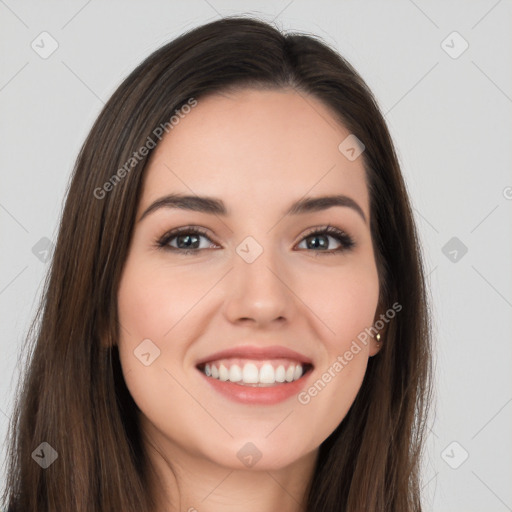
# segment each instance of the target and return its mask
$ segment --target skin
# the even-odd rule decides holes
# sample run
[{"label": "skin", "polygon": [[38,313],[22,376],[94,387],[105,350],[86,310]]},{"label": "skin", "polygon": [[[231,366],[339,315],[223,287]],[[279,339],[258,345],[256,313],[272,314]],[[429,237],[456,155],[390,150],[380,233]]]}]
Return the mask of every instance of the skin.
[{"label": "skin", "polygon": [[[120,330],[119,351],[126,384],[141,412],[141,425],[148,452],[164,488],[153,487],[159,501],[159,511],[300,511],[312,476],[319,446],[345,417],[361,385],[369,358],[379,351],[372,337],[343,369],[305,406],[295,397],[274,405],[247,405],[230,400],[212,389],[195,367],[198,360],[220,350],[239,345],[283,345],[311,358],[315,366],[306,386],[311,386],[376,318],[379,292],[378,277],[369,224],[369,200],[362,158],[350,162],[337,148],[350,133],[333,118],[327,107],[314,98],[291,90],[260,91],[248,89],[205,97],[158,144],[147,167],[133,237],[118,292]],[[228,216],[162,207],[139,219],[151,203],[171,192],[223,199],[228,211]],[[185,255],[156,247],[156,241],[173,228],[192,225],[207,229],[208,238],[200,237],[201,249]],[[338,205],[321,211],[285,216],[283,212],[298,198],[346,194],[362,208],[366,221],[352,208]],[[356,244],[350,250],[331,252],[341,244],[329,235],[318,235],[332,254],[307,244],[307,229],[330,225],[347,232]],[[255,239],[264,252],[249,264],[235,250],[248,235]],[[161,353],[148,367],[133,354],[143,339],[150,339]],[[249,469],[238,459],[237,452],[249,441],[263,454],[260,460]],[[177,247],[177,238],[168,243]]]}]

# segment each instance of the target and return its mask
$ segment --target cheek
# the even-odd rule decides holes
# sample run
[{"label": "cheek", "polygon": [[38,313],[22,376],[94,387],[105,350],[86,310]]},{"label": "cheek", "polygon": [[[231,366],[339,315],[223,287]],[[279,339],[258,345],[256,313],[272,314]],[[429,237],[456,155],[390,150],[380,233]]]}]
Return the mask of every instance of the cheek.
[{"label": "cheek", "polygon": [[[312,276],[310,272],[304,281],[303,297],[307,297],[307,304],[326,328],[321,330],[326,333],[323,340],[331,356],[342,353],[350,348],[352,341],[357,340],[357,336],[373,325],[379,297],[379,286],[377,270],[372,261],[351,264]],[[369,344],[362,343],[361,351],[369,349]]]},{"label": "cheek", "polygon": [[311,432],[321,432],[325,436],[331,433],[344,418],[354,401],[363,381],[367,366],[371,339],[365,330],[373,325],[379,296],[378,274],[375,266],[370,262],[366,265],[351,265],[331,273],[317,276],[314,289],[308,292],[308,305],[323,324],[321,331],[325,333],[322,340],[326,353],[318,372],[316,380],[298,396],[299,403],[310,411]]},{"label": "cheek", "polygon": [[[181,384],[187,381],[187,375],[179,363],[185,357],[190,326],[187,322],[194,316],[194,306],[211,284],[192,277],[192,272],[178,272],[174,269],[161,270],[138,255],[131,255],[126,263],[118,293],[118,309],[120,328],[119,353],[124,379],[129,392],[145,418],[149,418],[152,425],[160,431],[185,441],[189,439],[191,447],[193,435],[182,425],[192,425],[203,412],[192,400],[186,387]],[[176,421],[178,410],[180,421]]]},{"label": "cheek", "polygon": [[141,340],[147,338],[163,341],[169,338],[169,333],[191,312],[215,281],[214,276],[205,276],[191,269],[183,268],[178,271],[173,267],[167,267],[148,262],[148,258],[135,256],[128,260],[122,277],[118,294],[118,301],[119,321],[132,340]]},{"label": "cheek", "polygon": [[[182,364],[186,357],[189,344],[199,336],[210,318],[205,312],[203,299],[219,279],[216,269],[209,268],[200,273],[194,265],[181,265],[179,269],[174,265],[167,264],[156,257],[134,251],[127,259],[118,291],[118,317],[120,326],[119,353],[125,374],[131,373],[132,379],[142,372],[145,379],[152,379],[151,375],[167,370],[181,377],[185,369]],[[136,357],[149,352],[150,356],[145,358],[153,361],[147,367]]]},{"label": "cheek", "polygon": [[[371,327],[374,321],[378,300],[379,290],[377,274],[376,276],[366,275],[350,275],[340,284],[336,299],[339,307],[334,310],[330,311],[330,318],[335,332],[337,333],[335,337],[335,344],[339,350],[347,350],[367,328]],[[362,349],[369,350],[369,344],[360,343]]]}]

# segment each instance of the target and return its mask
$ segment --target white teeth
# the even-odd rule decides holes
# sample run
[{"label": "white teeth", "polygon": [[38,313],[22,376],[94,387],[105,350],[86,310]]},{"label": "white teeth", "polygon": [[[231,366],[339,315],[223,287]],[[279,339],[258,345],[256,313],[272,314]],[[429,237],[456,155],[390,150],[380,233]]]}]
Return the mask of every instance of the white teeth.
[{"label": "white teeth", "polygon": [[253,363],[245,363],[242,368],[239,364],[232,364],[232,365],[220,363],[214,364],[206,364],[203,371],[205,375],[222,381],[228,381],[242,384],[255,385],[259,384],[268,385],[287,382],[289,383],[299,379],[303,374],[303,368],[301,364],[290,364],[286,370],[285,365],[279,364],[276,368],[269,362],[264,362],[259,369],[257,365]]},{"label": "white teeth", "polygon": [[219,368],[219,379],[222,381],[227,381],[229,377],[229,371],[225,366],[221,364]]},{"label": "white teeth", "polygon": [[241,381],[243,377],[241,368],[237,365],[234,365],[230,367],[229,376],[229,380],[232,382],[237,382]]},{"label": "white teeth", "polygon": [[256,365],[252,363],[248,363],[246,364],[245,364],[242,372],[243,382],[246,383],[255,384],[259,382],[259,374],[258,369]]},{"label": "white teeth", "polygon": [[281,383],[285,381],[285,375],[286,375],[284,366],[283,365],[279,365],[276,370],[275,373],[275,381]]},{"label": "white teeth", "polygon": [[262,383],[271,384],[275,382],[275,373],[274,369],[271,364],[267,363],[266,363],[261,367],[259,377],[259,382]]}]

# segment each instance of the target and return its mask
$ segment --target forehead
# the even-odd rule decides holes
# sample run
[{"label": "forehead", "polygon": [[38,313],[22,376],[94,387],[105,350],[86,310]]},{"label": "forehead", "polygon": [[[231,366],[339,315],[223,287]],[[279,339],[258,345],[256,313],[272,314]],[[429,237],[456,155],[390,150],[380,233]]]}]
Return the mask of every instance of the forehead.
[{"label": "forehead", "polygon": [[245,89],[231,94],[217,94],[199,99],[197,105],[186,114],[182,114],[179,121],[156,147],[146,170],[141,207],[168,192],[174,192],[222,197],[231,204],[247,208],[252,204],[256,211],[263,205],[270,209],[277,199],[280,204],[306,196],[340,193],[349,195],[357,201],[369,218],[367,189],[362,156],[350,162],[337,146],[351,134],[334,117],[327,107],[314,97],[291,90],[264,90]]}]

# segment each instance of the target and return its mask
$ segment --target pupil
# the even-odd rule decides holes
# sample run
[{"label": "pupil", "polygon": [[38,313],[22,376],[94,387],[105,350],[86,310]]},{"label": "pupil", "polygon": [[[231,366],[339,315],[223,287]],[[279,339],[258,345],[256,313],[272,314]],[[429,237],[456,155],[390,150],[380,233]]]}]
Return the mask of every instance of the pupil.
[{"label": "pupil", "polygon": [[[192,246],[195,248],[197,248],[198,237],[195,235],[181,235],[178,239],[178,247],[183,248],[189,248]],[[192,239],[194,239],[193,243]]]},{"label": "pupil", "polygon": [[[310,238],[311,242],[310,247],[314,247],[315,248],[319,247],[325,249],[327,246],[327,242],[325,238],[317,235]],[[317,241],[320,240],[320,242]]]}]

